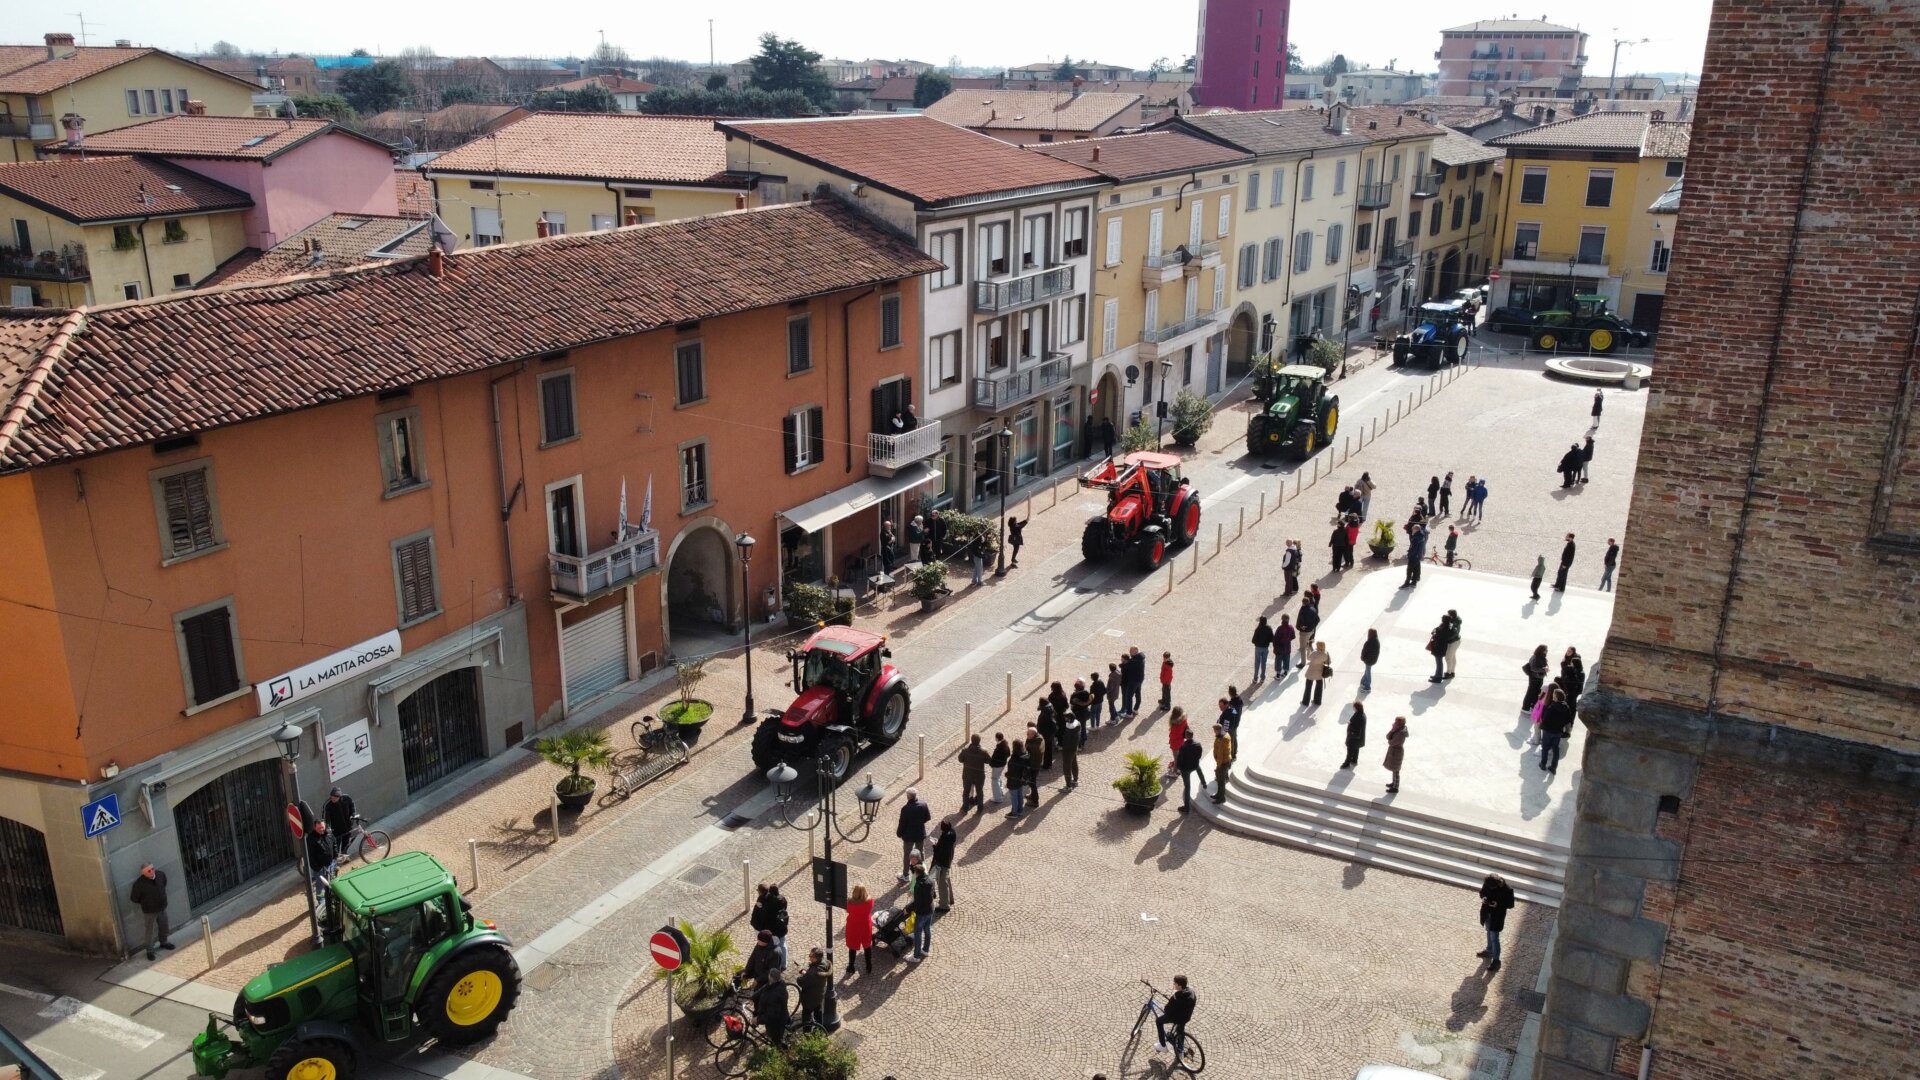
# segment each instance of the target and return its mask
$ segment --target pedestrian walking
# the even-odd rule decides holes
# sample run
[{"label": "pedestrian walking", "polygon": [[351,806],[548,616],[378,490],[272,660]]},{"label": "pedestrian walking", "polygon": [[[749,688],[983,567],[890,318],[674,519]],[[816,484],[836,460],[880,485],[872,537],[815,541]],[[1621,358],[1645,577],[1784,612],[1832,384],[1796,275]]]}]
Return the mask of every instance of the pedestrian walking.
[{"label": "pedestrian walking", "polygon": [[774,968],[769,971],[766,978],[754,995],[754,1015],[764,1029],[768,1043],[774,1047],[783,1046],[790,1017],[788,999],[788,988],[785,982],[784,968]]},{"label": "pedestrian walking", "polygon": [[1453,526],[1449,524],[1447,538],[1444,543],[1445,562],[1447,566],[1454,566],[1455,559],[1459,538],[1459,531]]},{"label": "pedestrian walking", "polygon": [[145,930],[145,954],[149,961],[156,959],[156,949],[174,950],[175,946],[171,941],[168,912],[167,877],[151,863],[144,863],[130,890],[129,900],[142,911]]},{"label": "pedestrian walking", "polygon": [[1163,652],[1159,678],[1161,690],[1160,708],[1164,710],[1172,707],[1172,688],[1174,677],[1174,663],[1170,652]]},{"label": "pedestrian walking", "polygon": [[850,977],[855,974],[855,962],[864,955],[868,974],[872,974],[873,914],[874,902],[864,884],[854,884],[851,889],[845,910],[846,922],[844,941],[848,951],[849,963],[846,974]]},{"label": "pedestrian walking", "polygon": [[1312,643],[1320,621],[1320,615],[1317,600],[1310,594],[1303,600],[1295,626],[1297,633],[1300,663],[1305,664],[1311,652]]},{"label": "pedestrian walking", "polygon": [[1438,504],[1437,513],[1441,516],[1447,516],[1450,512],[1450,507],[1452,495],[1454,476],[1453,472],[1447,472],[1442,480],[1438,493]]},{"label": "pedestrian walking", "polygon": [[1426,504],[1430,512],[1437,506],[1441,483],[1440,479],[1437,475],[1431,477],[1427,490]]},{"label": "pedestrian walking", "polygon": [[1085,748],[1092,720],[1092,711],[1094,707],[1094,697],[1084,681],[1076,678],[1073,691],[1069,698],[1069,704],[1071,712],[1071,735],[1078,748]]},{"label": "pedestrian walking", "polygon": [[1560,664],[1560,683],[1565,690],[1569,706],[1577,706],[1579,696],[1583,693],[1586,676],[1583,660],[1575,648],[1569,645]]},{"label": "pedestrian walking", "polygon": [[1281,562],[1285,585],[1282,596],[1291,595],[1298,591],[1300,566],[1303,558],[1298,539],[1285,540]]},{"label": "pedestrian walking", "polygon": [[1216,768],[1215,779],[1215,791],[1212,798],[1215,803],[1225,803],[1227,798],[1226,791],[1229,770],[1233,757],[1233,739],[1223,724],[1216,724],[1214,728],[1213,756]]},{"label": "pedestrian walking", "polygon": [[1416,586],[1420,582],[1422,560],[1424,560],[1427,540],[1427,531],[1424,525],[1415,521],[1408,530],[1408,552],[1406,558],[1406,572],[1405,579],[1400,587],[1409,588]]},{"label": "pedestrian walking", "polygon": [[1024,773],[1029,802],[1037,808],[1040,798],[1038,784],[1040,769],[1041,754],[1044,748],[1044,741],[1034,725],[1029,724],[1025,738],[1026,760],[1024,764]]},{"label": "pedestrian walking", "polygon": [[1123,670],[1125,675],[1122,712],[1129,717],[1136,715],[1141,702],[1146,674],[1146,655],[1135,645],[1128,655],[1127,665]]},{"label": "pedestrian walking", "polygon": [[1575,534],[1570,532],[1566,534],[1566,539],[1560,559],[1559,569],[1553,588],[1555,592],[1565,591],[1569,575],[1576,553]]},{"label": "pedestrian walking", "polygon": [[1325,642],[1317,642],[1314,651],[1303,669],[1304,685],[1301,707],[1316,707],[1321,704],[1325,681],[1332,672],[1330,658]]},{"label": "pedestrian walking", "polygon": [[1024,529],[1031,518],[1031,509],[1026,519],[1013,518],[1008,521],[1007,526],[1008,543],[1011,549],[1011,557],[1009,563],[1009,568],[1016,568],[1018,564],[1019,553],[1024,543]]},{"label": "pedestrian walking", "polygon": [[1560,459],[1557,466],[1557,470],[1562,476],[1562,488],[1572,488],[1576,482],[1582,460],[1581,453],[1581,447],[1578,443],[1570,445],[1570,449]]},{"label": "pedestrian walking", "polygon": [[1371,479],[1369,472],[1364,471],[1355,485],[1359,495],[1361,505],[1360,512],[1364,518],[1369,514],[1370,502],[1375,489],[1375,484]]},{"label": "pedestrian walking", "polygon": [[1007,817],[1017,820],[1023,816],[1025,797],[1031,778],[1031,770],[1026,744],[1017,741],[1011,744],[1011,750],[1005,770],[1011,801],[1011,809]]},{"label": "pedestrian walking", "polygon": [[926,838],[926,830],[931,818],[931,811],[927,804],[919,799],[916,788],[908,788],[897,819],[896,836],[902,843],[902,870],[897,880],[906,884],[913,859]]},{"label": "pedestrian walking", "polygon": [[951,867],[957,841],[957,836],[951,819],[944,819],[941,823],[934,844],[929,868],[937,891],[937,905],[934,910],[938,912],[945,912],[951,909],[954,897],[951,879]]},{"label": "pedestrian walking", "polygon": [[1388,749],[1382,765],[1391,773],[1391,782],[1384,790],[1388,793],[1397,793],[1400,785],[1400,775],[1404,759],[1404,744],[1408,736],[1405,716],[1397,716],[1394,721],[1387,735]]},{"label": "pedestrian walking", "polygon": [[1355,700],[1352,707],[1352,711],[1346,722],[1345,740],[1346,756],[1339,768],[1343,770],[1351,770],[1357,765],[1359,754],[1366,741],[1366,728],[1367,720],[1363,703]]},{"label": "pedestrian walking", "polygon": [[910,962],[919,962],[931,954],[931,934],[935,903],[935,890],[933,882],[923,865],[916,858],[911,884],[911,908],[913,919],[912,941],[913,951],[908,958]]},{"label": "pedestrian walking", "polygon": [[995,746],[989,759],[990,780],[992,791],[992,801],[997,804],[1005,803],[1007,799],[1003,781],[1012,749],[1004,733],[995,732]]},{"label": "pedestrian walking", "polygon": [[1291,669],[1293,644],[1296,638],[1297,633],[1288,615],[1282,613],[1279,625],[1273,629],[1272,648],[1276,681],[1284,681]]},{"label": "pedestrian walking", "polygon": [[964,814],[970,805],[979,813],[984,811],[984,789],[987,767],[993,756],[983,747],[981,734],[973,734],[958,756],[962,771],[963,794],[960,812]]},{"label": "pedestrian walking", "polygon": [[1116,430],[1111,417],[1102,419],[1099,430],[1104,453],[1107,458],[1111,458],[1114,453],[1116,442]]},{"label": "pedestrian walking", "polygon": [[1607,542],[1607,548],[1603,557],[1603,573],[1599,587],[1601,591],[1612,591],[1614,576],[1619,557],[1619,546],[1615,539],[1610,537]]},{"label": "pedestrian walking", "polygon": [[1480,892],[1481,900],[1479,920],[1486,932],[1486,948],[1475,955],[1490,960],[1487,970],[1490,975],[1501,968],[1500,934],[1503,930],[1506,913],[1515,906],[1516,897],[1510,885],[1498,874],[1489,874],[1483,883]]},{"label": "pedestrian walking", "polygon": [[1574,712],[1561,685],[1549,689],[1547,703],[1543,711],[1540,726],[1541,752],[1539,763],[1542,770],[1550,774],[1556,773],[1561,754],[1562,740],[1571,734]]},{"label": "pedestrian walking", "polygon": [[1449,609],[1446,616],[1451,626],[1445,650],[1445,672],[1442,679],[1451,679],[1455,677],[1457,656],[1463,635],[1463,622],[1456,609]]},{"label": "pedestrian walking", "polygon": [[1520,708],[1524,711],[1531,710],[1540,697],[1544,683],[1548,673],[1548,662],[1547,645],[1541,644],[1535,649],[1530,658],[1521,668],[1528,680],[1527,688]]},{"label": "pedestrian walking", "polygon": [[1595,440],[1590,432],[1585,438],[1581,451],[1581,460],[1578,479],[1583,485],[1589,481],[1589,468],[1593,457]]},{"label": "pedestrian walking", "polygon": [[1367,638],[1362,647],[1360,659],[1363,665],[1363,676],[1359,686],[1362,694],[1370,692],[1373,667],[1379,661],[1381,645],[1377,629],[1369,628],[1367,632]]},{"label": "pedestrian walking", "polygon": [[1250,642],[1254,647],[1254,683],[1265,680],[1268,666],[1268,653],[1272,646],[1274,638],[1274,632],[1268,621],[1265,615],[1258,617]]},{"label": "pedestrian walking", "polygon": [[1059,741],[1059,751],[1061,756],[1062,776],[1066,790],[1071,790],[1077,786],[1079,774],[1077,757],[1084,736],[1085,724],[1079,720],[1077,714],[1069,713],[1065,722],[1061,726]]},{"label": "pedestrian walking", "polygon": [[780,894],[776,883],[766,882],[757,886],[757,897],[750,916],[750,927],[756,931],[765,931],[770,937],[779,966],[785,967],[788,960],[786,937],[788,932],[789,914],[787,901]]},{"label": "pedestrian walking", "polygon": [[831,972],[821,948],[815,947],[809,951],[808,965],[796,981],[801,1005],[801,1025],[824,1026],[824,1006],[827,987],[831,977]]},{"label": "pedestrian walking", "polygon": [[1595,390],[1591,410],[1592,426],[1597,428],[1603,413],[1603,394],[1602,390]]},{"label": "pedestrian walking", "polygon": [[1192,789],[1196,779],[1204,792],[1206,780],[1202,771],[1203,749],[1194,737],[1190,727],[1183,727],[1185,737],[1175,756],[1182,786],[1183,804],[1179,809],[1179,813],[1189,813],[1192,805]]},{"label": "pedestrian walking", "polygon": [[1537,557],[1536,565],[1531,575],[1530,586],[1531,598],[1535,600],[1540,599],[1539,591],[1546,572],[1546,566],[1543,554]]}]

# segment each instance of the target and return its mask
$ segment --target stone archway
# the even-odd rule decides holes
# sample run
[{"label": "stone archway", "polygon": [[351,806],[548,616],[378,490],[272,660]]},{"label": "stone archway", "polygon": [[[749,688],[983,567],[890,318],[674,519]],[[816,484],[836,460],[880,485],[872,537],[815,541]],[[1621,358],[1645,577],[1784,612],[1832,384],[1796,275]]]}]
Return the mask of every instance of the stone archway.
[{"label": "stone archway", "polygon": [[739,626],[738,565],[731,530],[717,518],[703,518],[682,529],[670,545],[664,564],[662,592],[662,634],[668,654],[678,656],[708,651],[703,643],[731,641]]},{"label": "stone archway", "polygon": [[1229,379],[1237,379],[1247,374],[1250,369],[1252,357],[1259,343],[1257,324],[1254,311],[1249,305],[1242,305],[1233,315],[1227,334],[1226,365],[1226,374]]},{"label": "stone archway", "polygon": [[1110,421],[1117,431],[1124,431],[1126,419],[1123,382],[1115,368],[1108,367],[1102,374],[1096,385],[1097,400],[1092,413],[1096,428],[1100,421]]}]

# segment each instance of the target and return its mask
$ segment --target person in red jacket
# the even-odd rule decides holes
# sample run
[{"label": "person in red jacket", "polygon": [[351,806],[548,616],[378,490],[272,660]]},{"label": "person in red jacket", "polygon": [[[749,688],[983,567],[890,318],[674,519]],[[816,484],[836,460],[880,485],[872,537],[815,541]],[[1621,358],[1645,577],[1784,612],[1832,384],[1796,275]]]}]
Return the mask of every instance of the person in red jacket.
[{"label": "person in red jacket", "polygon": [[1174,674],[1174,664],[1170,652],[1163,652],[1163,658],[1160,670],[1161,700],[1159,705],[1163,710],[1172,708],[1171,694]]},{"label": "person in red jacket", "polygon": [[864,954],[867,973],[872,974],[873,916],[874,903],[864,885],[854,885],[849,895],[846,911],[845,941],[849,957],[848,977],[855,974],[855,961]]},{"label": "person in red jacket", "polygon": [[1170,712],[1169,737],[1170,752],[1177,754],[1185,742],[1190,726],[1183,708],[1176,707]]}]

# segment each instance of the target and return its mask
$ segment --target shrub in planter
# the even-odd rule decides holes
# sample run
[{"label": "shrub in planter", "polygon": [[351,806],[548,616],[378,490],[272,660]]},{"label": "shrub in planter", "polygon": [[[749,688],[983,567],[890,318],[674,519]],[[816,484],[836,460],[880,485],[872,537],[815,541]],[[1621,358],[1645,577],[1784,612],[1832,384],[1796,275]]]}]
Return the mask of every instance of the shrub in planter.
[{"label": "shrub in planter", "polygon": [[1182,388],[1170,406],[1170,418],[1172,423],[1174,443],[1183,447],[1193,447],[1210,428],[1214,417],[1211,403],[1203,396]]},{"label": "shrub in planter", "polygon": [[708,675],[704,669],[710,657],[701,657],[693,659],[676,659],[674,663],[676,683],[681,698],[661,709],[661,718],[664,722],[676,725],[682,742],[691,745],[697,741],[705,723],[713,713],[713,704],[693,697],[693,692]]},{"label": "shrub in planter", "polygon": [[795,627],[808,626],[825,622],[833,612],[833,596],[826,588],[808,583],[791,581],[785,584],[783,605],[790,625]]},{"label": "shrub in planter", "polygon": [[940,515],[947,525],[946,541],[948,557],[964,560],[970,559],[971,545],[977,542],[987,564],[994,564],[1000,551],[999,523],[997,518],[983,517],[946,509]]},{"label": "shrub in planter", "polygon": [[1389,557],[1396,544],[1394,525],[1390,520],[1377,520],[1368,542],[1369,548],[1375,556],[1382,558]]},{"label": "shrub in planter", "polygon": [[948,569],[943,562],[936,561],[920,564],[911,572],[910,587],[912,595],[922,602],[923,609],[932,610],[940,598],[950,592],[946,584]]},{"label": "shrub in planter", "polygon": [[1331,373],[1337,370],[1344,360],[1344,347],[1340,342],[1327,338],[1321,338],[1314,341],[1308,350],[1306,362],[1322,368]]},{"label": "shrub in planter", "polygon": [[[735,958],[737,953],[730,935],[725,929],[704,932],[690,922],[682,921],[677,925],[688,942],[688,953],[674,975],[673,990],[675,1003],[692,1016],[708,1012],[716,1007],[728,989],[732,979],[742,966]],[[657,979],[669,973],[656,967],[653,974]]]},{"label": "shrub in planter", "polygon": [[1164,789],[1161,778],[1162,758],[1139,751],[1130,751],[1125,755],[1126,771],[1110,783],[1121,793],[1129,808],[1138,811],[1149,811]]},{"label": "shrub in planter", "polygon": [[1124,455],[1144,450],[1156,449],[1158,441],[1154,427],[1143,418],[1125,430],[1118,452]]},{"label": "shrub in planter", "polygon": [[543,738],[536,742],[535,750],[544,760],[569,771],[554,787],[564,808],[578,810],[589,801],[596,787],[594,778],[582,775],[581,768],[607,768],[612,762],[612,749],[605,731],[594,728],[581,728],[560,735]]},{"label": "shrub in planter", "polygon": [[823,1031],[813,1030],[791,1037],[783,1048],[763,1047],[755,1053],[749,1064],[749,1076],[755,1080],[852,1080],[858,1069],[858,1055]]}]

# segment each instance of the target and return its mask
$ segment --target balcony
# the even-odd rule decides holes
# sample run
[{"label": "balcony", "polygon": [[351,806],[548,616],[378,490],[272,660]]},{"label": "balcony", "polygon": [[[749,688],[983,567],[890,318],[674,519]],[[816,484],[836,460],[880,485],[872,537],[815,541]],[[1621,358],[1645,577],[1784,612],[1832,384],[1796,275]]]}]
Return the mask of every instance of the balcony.
[{"label": "balcony", "polygon": [[1382,246],[1376,264],[1378,269],[1391,269],[1407,265],[1413,261],[1413,241],[1408,240]]},{"label": "balcony", "polygon": [[1197,274],[1201,269],[1220,266],[1220,249],[1217,243],[1195,245],[1184,245],[1158,253],[1148,253],[1143,257],[1142,272],[1142,286],[1148,288],[1155,288],[1178,279],[1183,275]]},{"label": "balcony", "polygon": [[37,141],[50,141],[56,138],[56,125],[50,120],[42,120],[31,117],[23,118],[7,115],[0,117],[0,137],[26,139]]},{"label": "balcony", "polygon": [[868,464],[870,469],[890,476],[906,466],[937,454],[941,448],[942,434],[940,420],[922,421],[911,431],[895,434],[869,433]]},{"label": "balcony", "polygon": [[1380,182],[1370,184],[1362,183],[1357,190],[1357,205],[1360,210],[1379,210],[1389,208],[1393,202],[1392,182]]},{"label": "balcony", "polygon": [[88,280],[90,275],[83,247],[69,243],[59,252],[46,251],[38,255],[10,248],[0,248],[0,275],[19,278],[60,282],[78,282]]},{"label": "balcony", "polygon": [[1071,377],[1071,357],[1064,353],[1050,353],[1043,362],[1019,370],[986,377],[976,377],[973,381],[973,403],[975,407],[997,411],[1030,399],[1067,384]]},{"label": "balcony", "polygon": [[1073,267],[1069,265],[1042,270],[1002,281],[980,281],[975,283],[974,311],[984,314],[1000,314],[1069,294],[1073,291],[1074,279]]},{"label": "balcony", "polygon": [[1424,199],[1436,197],[1439,193],[1446,174],[1442,171],[1432,171],[1415,175],[1412,179],[1411,190],[1412,197],[1416,199]]},{"label": "balcony", "polygon": [[1183,339],[1211,330],[1218,322],[1219,312],[1206,312],[1186,320],[1143,333],[1137,348],[1137,357],[1143,363],[1151,363],[1192,343]]},{"label": "balcony", "polygon": [[626,537],[612,546],[582,557],[550,552],[549,558],[553,592],[556,596],[579,600],[590,598],[659,566],[659,540],[657,532],[628,525]]}]

